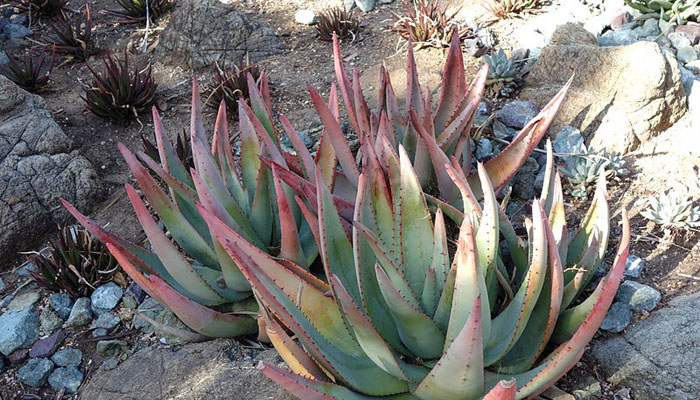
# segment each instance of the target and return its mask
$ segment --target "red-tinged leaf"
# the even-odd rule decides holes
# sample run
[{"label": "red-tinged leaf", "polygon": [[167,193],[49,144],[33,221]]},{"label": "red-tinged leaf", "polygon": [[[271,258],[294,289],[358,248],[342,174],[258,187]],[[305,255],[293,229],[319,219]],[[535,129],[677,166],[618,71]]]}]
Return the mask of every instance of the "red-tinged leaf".
[{"label": "red-tinged leaf", "polygon": [[413,47],[410,42],[408,46],[407,63],[407,78],[406,101],[406,105],[405,109],[407,113],[413,108],[419,113],[420,121],[425,117],[423,112],[425,108],[423,101],[422,94],[413,50]]},{"label": "red-tinged leaf", "polygon": [[457,110],[457,102],[464,97],[466,89],[466,80],[464,70],[464,63],[459,36],[455,31],[452,36],[451,44],[447,56],[444,68],[440,99],[434,122],[437,133],[443,131],[449,123],[451,117]]},{"label": "red-tinged leaf", "polygon": [[480,99],[481,98],[475,98],[469,102],[463,110],[452,119],[447,127],[441,131],[436,140],[437,143],[443,151],[449,154],[457,154],[457,148],[456,143],[462,142],[462,139],[469,136],[470,128],[469,126],[476,112]]},{"label": "red-tinged leaf", "polygon": [[[316,165],[320,168],[325,180],[329,185],[329,189],[332,190],[334,184],[338,162],[333,145],[324,127],[315,159]],[[339,121],[339,113],[337,97],[337,87],[334,82],[331,87],[328,104],[332,115]],[[309,171],[309,174],[314,175],[313,172]]]},{"label": "red-tinged leaf", "polygon": [[338,121],[315,89],[309,85],[309,90],[311,98],[332,144],[339,162],[347,178],[353,186],[357,186],[357,180],[359,175],[359,171],[349,146]]},{"label": "red-tinged leaf", "polygon": [[149,279],[137,268],[132,264],[134,256],[123,248],[111,242],[105,242],[105,245],[118,262],[122,268],[132,280],[150,296],[156,299],[159,303],[163,304],[164,300],[160,296],[159,291],[154,287]]},{"label": "red-tinged leaf", "polygon": [[507,381],[503,380],[498,382],[481,400],[515,400],[516,391],[517,389],[515,380],[512,379]]},{"label": "red-tinged leaf", "polygon": [[206,133],[203,120],[202,113],[202,107],[200,98],[198,80],[194,75],[193,80],[191,110],[191,130],[190,128],[192,138],[197,137],[203,142],[206,142]]},{"label": "red-tinged leaf", "polygon": [[443,167],[452,180],[458,188],[461,194],[462,202],[462,206],[465,215],[475,214],[479,219],[482,214],[481,206],[480,206],[474,193],[456,159],[453,157],[450,163],[446,163]]},{"label": "red-tinged leaf", "polygon": [[268,337],[278,353],[293,372],[304,377],[316,380],[324,381],[328,380],[325,374],[312,358],[288,335],[283,327],[276,321],[274,317],[269,315],[263,307],[261,311],[265,316],[265,329]]},{"label": "red-tinged leaf", "polygon": [[[517,171],[524,163],[545,134],[561,105],[571,84],[571,79],[541,111],[538,115],[530,121],[504,150],[485,164],[486,169],[496,191],[501,190]],[[477,177],[473,175],[469,177],[469,182],[472,187],[477,198],[482,198],[482,193],[477,189]]]},{"label": "red-tinged leaf", "polygon": [[317,245],[317,247],[320,243],[320,240],[318,224],[318,218],[316,214],[309,208],[301,197],[295,195],[295,200],[301,211],[311,231]]},{"label": "red-tinged leaf", "polygon": [[280,121],[296,152],[298,157],[301,159],[301,164],[303,168],[304,176],[308,180],[315,185],[315,172],[316,166],[312,157],[305,145],[286,117],[280,115]]},{"label": "red-tinged leaf", "polygon": [[162,122],[156,107],[154,105],[152,112],[154,123],[154,127],[155,135],[160,161],[164,170],[170,174],[177,177],[177,179],[192,187],[192,182],[190,181],[186,170],[180,159],[177,157],[172,145],[168,139],[163,127]]},{"label": "red-tinged leaf", "polygon": [[357,133],[359,137],[370,135],[371,130],[370,123],[370,112],[363,95],[360,83],[359,71],[355,68],[353,71],[353,82],[352,80],[353,87],[354,103],[356,108],[355,112],[358,124],[361,130]]},{"label": "red-tinged leaf", "polygon": [[272,171],[279,215],[281,236],[281,240],[280,257],[294,262],[300,265],[306,265],[306,259],[299,240],[299,234],[294,216],[291,209],[285,192],[277,172],[277,169],[273,167]]},{"label": "red-tinged leaf", "polygon": [[251,108],[241,98],[239,101],[239,109],[242,108],[253,127],[258,137],[264,144],[264,148],[267,154],[269,154],[270,158],[277,163],[286,167],[286,163],[283,156],[280,154],[279,146],[273,138],[271,138],[266,129]]},{"label": "red-tinged leaf", "polygon": [[272,121],[271,112],[269,109],[250,72],[246,76],[249,92],[251,105],[257,120],[259,121],[264,128],[269,138],[274,143],[274,147],[279,148],[279,144],[276,132]]},{"label": "red-tinged leaf", "polygon": [[333,45],[334,65],[337,83],[340,87],[346,106],[346,111],[355,131],[359,133],[361,130],[356,117],[356,106],[354,102],[354,95],[351,83],[346,72],[338,40],[334,33]]}]

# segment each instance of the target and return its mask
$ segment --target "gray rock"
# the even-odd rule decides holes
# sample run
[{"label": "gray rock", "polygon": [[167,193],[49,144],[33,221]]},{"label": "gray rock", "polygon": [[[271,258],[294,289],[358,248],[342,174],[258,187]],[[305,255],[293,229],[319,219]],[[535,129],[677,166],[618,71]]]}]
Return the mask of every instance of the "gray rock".
[{"label": "gray rock", "polygon": [[361,11],[366,12],[372,11],[375,7],[375,0],[355,0],[355,2],[358,7]]},{"label": "gray rock", "polygon": [[99,316],[96,320],[94,320],[89,329],[95,329],[100,328],[104,329],[109,330],[117,326],[121,321],[120,317],[116,313],[112,312],[105,312]]},{"label": "gray rock", "polygon": [[45,358],[34,358],[29,360],[27,364],[26,364],[18,370],[17,377],[19,381],[32,387],[39,387],[45,384],[50,373],[54,368],[53,362]]},{"label": "gray rock", "polygon": [[481,162],[483,162],[491,158],[493,151],[493,147],[492,142],[485,138],[482,138],[477,142],[475,154],[477,159]]},{"label": "gray rock", "polygon": [[15,312],[6,312],[0,315],[0,353],[8,356],[17,349],[30,346],[39,338],[39,317],[32,306],[21,311]]},{"label": "gray rock", "polygon": [[0,218],[4,226],[13,228],[0,230],[0,258],[9,263],[16,258],[19,251],[35,248],[44,240],[44,236],[55,229],[57,223],[67,223],[70,215],[60,203],[61,197],[86,213],[91,206],[100,200],[102,193],[96,172],[89,161],[75,152],[68,154],[72,143],[55,121],[41,98],[24,91],[4,76],[0,76],[0,172]]},{"label": "gray rock", "polygon": [[111,310],[118,304],[123,294],[122,289],[118,285],[113,282],[108,283],[96,288],[94,292],[92,293],[91,298],[93,308],[97,308],[103,310]]},{"label": "gray rock", "polygon": [[216,0],[180,0],[162,34],[156,54],[164,60],[178,66],[185,64],[195,69],[208,68],[216,62],[220,63],[226,60],[237,60],[248,52],[252,62],[258,62],[271,56],[283,53],[286,49],[285,44],[268,24],[238,10],[234,4],[226,3]]},{"label": "gray rock", "polygon": [[28,355],[32,358],[43,357],[48,357],[52,355],[58,348],[66,337],[66,333],[62,330],[59,330],[45,338],[41,339],[34,343],[30,350]]},{"label": "gray rock", "polygon": [[138,303],[136,299],[131,295],[126,295],[122,298],[122,302],[121,306],[124,308],[129,309],[135,309],[138,307]]},{"label": "gray rock", "polygon": [[90,298],[84,297],[77,299],[71,310],[70,314],[65,326],[68,327],[76,327],[84,325],[90,323],[92,320],[92,315]]},{"label": "gray rock", "polygon": [[40,294],[37,292],[28,292],[16,296],[8,305],[8,311],[13,312],[21,311],[28,308],[33,306],[40,298]]},{"label": "gray rock", "polygon": [[602,47],[616,46],[620,46],[629,45],[639,40],[639,35],[636,31],[632,30],[622,30],[620,31],[608,31],[599,37],[598,38],[598,45]]},{"label": "gray rock", "polygon": [[280,357],[272,350],[251,353],[246,357],[230,357],[245,350],[235,346],[231,340],[216,340],[208,342],[184,345],[176,351],[167,348],[149,347],[132,355],[113,370],[94,374],[81,390],[82,398],[93,400],[110,400],[135,398],[159,400],[172,399],[231,399],[234,392],[236,400],[291,400],[295,398],[277,385],[271,384],[258,367],[264,362],[276,365],[282,362]]},{"label": "gray rock", "polygon": [[123,352],[128,351],[128,346],[125,341],[117,340],[102,340],[97,342],[96,349],[97,353],[103,357],[116,357]]},{"label": "gray rock", "polygon": [[107,329],[99,328],[94,330],[93,329],[92,335],[93,337],[97,337],[106,336],[108,333]]},{"label": "gray rock", "polygon": [[603,322],[600,327],[600,329],[614,333],[622,332],[630,323],[632,318],[632,312],[628,304],[618,302],[614,302],[610,308]]},{"label": "gray rock", "polygon": [[14,298],[16,296],[11,295],[7,295],[7,296],[1,298],[0,301],[0,309],[6,308],[11,302]]},{"label": "gray rock", "polygon": [[577,154],[586,153],[587,149],[584,142],[584,139],[579,130],[571,126],[565,126],[555,135],[552,144],[554,152],[559,153]]},{"label": "gray rock", "polygon": [[521,129],[540,112],[537,106],[531,102],[527,101],[516,100],[505,104],[500,110],[496,111],[495,116],[496,118],[510,128]]},{"label": "gray rock", "polygon": [[518,129],[508,127],[505,124],[498,120],[494,120],[492,123],[492,132],[495,137],[501,139],[505,140],[509,140],[515,137],[519,133]]},{"label": "gray rock", "polygon": [[4,29],[4,35],[9,39],[16,39],[25,37],[33,34],[32,30],[20,24],[11,23],[6,25]]},{"label": "gray rock", "polygon": [[[126,293],[132,296],[133,296],[137,303],[138,304],[139,304],[144,301],[144,300],[147,295],[140,287],[136,282],[132,282],[128,287],[126,291]],[[235,143],[239,143],[238,141]]]},{"label": "gray rock", "polygon": [[79,366],[81,362],[82,358],[82,352],[78,349],[64,349],[55,353],[51,358],[51,359],[56,365],[61,367],[72,366]]},{"label": "gray rock", "polygon": [[[143,302],[138,308],[138,312],[149,318],[155,320],[160,313],[165,308],[153,298],[150,297],[143,301]],[[134,327],[140,330],[145,333],[151,333],[155,332],[154,327],[148,322],[141,318],[137,315],[135,315],[132,321]]]},{"label": "gray rock", "polygon": [[115,357],[109,357],[111,358],[107,358],[103,361],[102,368],[103,370],[107,371],[115,369],[118,365],[119,363],[119,359]]},{"label": "gray rock", "polygon": [[685,66],[693,75],[700,74],[700,60],[696,60],[694,61],[688,62]]},{"label": "gray rock", "polygon": [[[531,101],[540,107],[547,103],[568,80],[575,74],[571,88],[549,130],[556,133],[567,125],[579,128],[589,148],[628,153],[670,127],[686,112],[686,102],[677,62],[673,56],[663,53],[656,43],[641,41],[628,46],[612,47],[599,47],[572,41],[569,37],[576,37],[582,34],[591,35],[576,24],[567,24],[558,27],[550,45],[545,48],[528,76],[519,98]],[[609,76],[617,76],[617,80],[610,80]],[[620,92],[620,87],[627,88]]]},{"label": "gray rock", "polygon": [[83,379],[83,374],[74,366],[70,366],[65,368],[57,368],[49,375],[48,380],[49,384],[54,390],[58,391],[65,388],[66,393],[73,393],[77,391],[81,384]]},{"label": "gray rock", "polygon": [[[173,312],[166,308],[164,308],[155,319],[158,322],[166,326],[186,331],[193,332],[190,328],[185,325]],[[154,333],[158,335],[162,343],[167,344],[185,344],[187,341],[178,336],[171,335],[169,332],[156,328]]]},{"label": "gray rock", "polygon": [[20,268],[14,273],[17,275],[21,277],[27,277],[27,278],[31,277],[30,271],[31,272],[37,272],[37,268],[32,262],[28,261],[24,263],[20,266]]},{"label": "gray rock", "polygon": [[4,359],[1,355],[0,357],[0,373],[2,373],[4,368]]},{"label": "gray rock", "polygon": [[383,4],[389,4],[393,3],[394,0],[380,0],[380,3]]},{"label": "gray rock", "polygon": [[654,312],[646,319],[636,324],[625,332],[624,337],[616,337],[592,342],[592,353],[608,382],[614,385],[631,389],[635,399],[674,400],[697,400],[698,388],[697,384],[700,380],[700,369],[694,367],[696,360],[700,360],[700,330],[697,325],[700,320],[700,292],[691,295],[679,296],[670,301],[666,307]]},{"label": "gray rock", "polygon": [[698,56],[696,50],[690,46],[682,47],[678,49],[676,55],[679,61],[684,64],[697,60]]},{"label": "gray rock", "polygon": [[41,312],[39,317],[40,321],[40,330],[43,335],[50,335],[56,331],[57,329],[61,328],[64,322],[57,313],[45,307]]},{"label": "gray rock", "polygon": [[312,25],[316,23],[317,18],[316,13],[312,10],[307,9],[303,9],[295,12],[294,16],[296,23],[304,25]]},{"label": "gray rock", "polygon": [[475,115],[473,125],[476,126],[481,126],[487,121],[491,114],[491,108],[489,104],[485,101],[481,101],[478,105],[477,111]]},{"label": "gray rock", "polygon": [[695,80],[695,74],[685,67],[679,64],[679,70],[680,70],[683,87],[687,98],[689,97]]},{"label": "gray rock", "polygon": [[521,199],[526,200],[533,198],[535,195],[535,185],[534,183],[540,168],[536,160],[532,157],[528,157],[524,164],[519,168],[512,181],[513,191],[513,195]]},{"label": "gray rock", "polygon": [[572,391],[575,400],[604,400],[602,388],[600,382],[596,379],[590,376],[575,385]]},{"label": "gray rock", "polygon": [[344,0],[344,5],[347,10],[350,10],[354,8],[356,4],[355,5],[355,0]]},{"label": "gray rock", "polygon": [[678,49],[686,47],[691,47],[692,45],[690,41],[686,35],[680,32],[671,32],[666,35],[675,49]]},{"label": "gray rock", "polygon": [[0,276],[0,290],[6,289],[4,288],[6,287],[4,282]]},{"label": "gray rock", "polygon": [[5,65],[9,63],[10,61],[8,56],[4,53],[0,53],[0,65]]},{"label": "gray rock", "polygon": [[636,312],[647,311],[652,311],[657,306],[661,299],[661,293],[657,290],[649,286],[633,281],[624,281],[619,288],[616,297],[616,301],[628,304],[631,309]]},{"label": "gray rock", "polygon": [[639,278],[642,270],[643,270],[645,264],[644,260],[639,257],[633,255],[629,255],[626,262],[624,274],[627,277],[635,278]]},{"label": "gray rock", "polygon": [[642,26],[638,28],[638,32],[640,37],[647,37],[651,36],[655,37],[661,34],[661,30],[659,28],[657,19],[650,18],[646,20]]},{"label": "gray rock", "polygon": [[56,311],[61,318],[66,319],[69,317],[73,303],[71,297],[66,294],[59,293],[55,294],[52,294],[48,297],[52,308]]}]

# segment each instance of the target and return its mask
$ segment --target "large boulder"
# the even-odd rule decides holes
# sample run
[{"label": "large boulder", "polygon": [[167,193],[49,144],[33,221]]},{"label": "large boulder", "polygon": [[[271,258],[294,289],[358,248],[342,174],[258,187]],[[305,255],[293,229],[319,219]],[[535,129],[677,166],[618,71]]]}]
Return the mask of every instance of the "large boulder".
[{"label": "large boulder", "polygon": [[247,53],[254,62],[281,53],[286,49],[285,45],[268,24],[257,20],[238,10],[231,4],[226,4],[218,0],[186,0],[178,2],[173,16],[161,37],[157,52],[168,62],[180,65],[185,64],[195,69],[213,66],[214,62],[231,64],[238,63],[239,58]]},{"label": "large boulder", "polygon": [[30,250],[42,240],[45,233],[55,228],[55,224],[67,222],[68,215],[58,200],[64,198],[82,210],[88,209],[99,199],[102,193],[96,171],[88,160],[74,152],[69,153],[71,142],[54,120],[40,97],[26,92],[5,77],[0,76],[0,227],[0,258],[4,263],[15,257],[18,251]]},{"label": "large boulder", "polygon": [[672,400],[694,400],[698,398],[698,389],[700,385],[700,369],[696,367],[700,361],[700,293],[677,297],[668,303],[666,307],[652,313],[650,317],[627,330],[624,335],[593,343],[592,352],[611,384],[632,388],[633,399]]},{"label": "large boulder", "polygon": [[574,75],[573,85],[552,126],[551,132],[559,132],[566,124],[580,129],[586,139],[586,143],[596,149],[604,148],[612,151],[629,152],[668,128],[686,112],[686,100],[678,65],[673,55],[665,52],[654,42],[638,42],[628,46],[608,47],[598,47],[595,37],[577,24],[570,23],[557,27],[550,44],[543,49],[527,80],[520,98],[531,101],[542,107]]},{"label": "large boulder", "polygon": [[116,368],[108,371],[98,370],[84,387],[82,393],[82,399],[99,400],[133,399],[172,400],[198,399],[221,400],[227,399],[248,400],[291,400],[295,398],[264,376],[260,369],[262,361],[277,364],[282,361],[272,349],[261,352],[234,346],[230,340],[217,340],[203,343],[190,344],[177,348],[148,348],[131,356]]}]

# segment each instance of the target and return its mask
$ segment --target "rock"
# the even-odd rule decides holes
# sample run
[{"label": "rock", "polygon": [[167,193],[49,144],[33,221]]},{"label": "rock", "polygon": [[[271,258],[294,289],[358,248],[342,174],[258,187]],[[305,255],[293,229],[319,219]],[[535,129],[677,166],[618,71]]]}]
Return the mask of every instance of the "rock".
[{"label": "rock", "polygon": [[30,272],[37,272],[37,268],[32,262],[28,261],[24,263],[23,263],[19,269],[15,272],[15,274],[21,277],[25,277],[30,278],[31,276]]},{"label": "rock", "polygon": [[7,359],[13,364],[18,364],[24,360],[28,357],[29,350],[27,349],[18,349],[7,356]]},{"label": "rock", "polygon": [[82,352],[78,349],[64,349],[55,353],[51,359],[56,365],[61,367],[72,366],[79,366],[81,362],[82,358]]},{"label": "rock", "polygon": [[500,110],[496,111],[495,116],[496,118],[510,128],[521,129],[540,112],[536,105],[531,102],[516,100],[505,104]]},{"label": "rock", "polygon": [[95,329],[100,328],[104,329],[109,330],[117,326],[121,321],[120,317],[116,314],[112,312],[105,312],[98,317],[90,326],[90,329]]},{"label": "rock", "polygon": [[50,385],[54,390],[58,391],[65,388],[66,393],[73,393],[77,391],[81,384],[83,379],[83,374],[74,366],[70,366],[66,368],[56,368],[49,376],[48,381]]},{"label": "rock", "polygon": [[3,222],[4,229],[0,230],[0,257],[7,263],[16,258],[18,251],[33,249],[43,241],[46,233],[55,230],[56,224],[69,222],[69,214],[59,201],[62,197],[84,212],[101,199],[102,193],[96,172],[89,161],[75,152],[68,154],[72,143],[55,121],[41,98],[24,91],[4,76],[0,76],[0,156],[0,218]]},{"label": "rock", "polygon": [[11,303],[15,296],[11,295],[8,295],[0,299],[0,309],[4,309],[5,308]]},{"label": "rock", "polygon": [[122,289],[118,285],[113,282],[108,283],[97,287],[91,296],[92,306],[93,308],[97,308],[103,310],[111,310],[117,305],[123,294]]},{"label": "rock", "polygon": [[366,12],[372,11],[375,7],[375,0],[355,0],[355,3],[361,11]]},{"label": "rock", "polygon": [[638,278],[644,268],[644,260],[638,257],[633,255],[629,255],[625,264],[625,276],[632,278]]},{"label": "rock", "polygon": [[577,154],[586,153],[587,149],[584,143],[584,139],[579,130],[570,126],[565,126],[554,136],[554,140],[552,142],[554,153],[562,153]]},{"label": "rock", "polygon": [[622,30],[620,31],[610,31],[606,32],[598,38],[598,45],[603,47],[618,46],[622,46],[629,45],[639,40],[639,35],[636,31],[632,30]]},{"label": "rock", "polygon": [[58,314],[62,319],[66,319],[70,316],[71,309],[73,302],[70,296],[66,294],[58,293],[60,294],[50,294],[49,299],[51,306]]},{"label": "rock", "polygon": [[486,101],[481,101],[478,105],[477,111],[474,118],[473,125],[478,127],[483,125],[489,118],[491,114],[491,107]]},{"label": "rock", "polygon": [[600,382],[596,379],[589,375],[587,378],[575,385],[572,391],[575,400],[604,400],[602,388]]},{"label": "rock", "polygon": [[32,30],[20,24],[11,23],[6,25],[4,29],[4,34],[6,38],[11,39],[15,39],[22,38],[27,36],[31,36],[33,34]]},{"label": "rock", "polygon": [[138,307],[138,303],[136,299],[131,295],[126,295],[122,298],[122,302],[121,304],[122,308],[130,309],[132,310],[137,308]]},{"label": "rock", "polygon": [[630,323],[632,318],[632,312],[628,304],[618,302],[614,302],[610,308],[603,322],[600,327],[600,329],[614,333],[622,332]]},{"label": "rock", "polygon": [[6,54],[2,53],[0,53],[0,65],[5,65],[9,63],[9,58]]},{"label": "rock", "polygon": [[91,298],[83,297],[78,299],[77,299],[71,310],[69,317],[65,325],[67,327],[76,327],[84,325],[90,323],[92,320],[92,315],[90,299]]},{"label": "rock", "polygon": [[54,363],[45,358],[33,358],[25,365],[18,370],[17,377],[19,381],[32,387],[39,387],[46,383],[49,374],[54,368]]},{"label": "rock", "polygon": [[106,336],[108,333],[107,329],[99,328],[94,330],[93,329],[92,335],[93,337],[97,337]]},{"label": "rock", "polygon": [[33,358],[42,357],[48,357],[52,355],[58,348],[66,337],[64,330],[60,330],[47,337],[36,342],[32,347],[29,352],[29,356]]},{"label": "rock", "polygon": [[115,369],[118,366],[119,362],[118,358],[115,357],[111,357],[104,360],[102,365],[102,369],[106,371]]},{"label": "rock", "polygon": [[625,332],[624,337],[618,337],[592,342],[592,353],[608,381],[614,385],[631,389],[635,399],[676,400],[697,400],[697,384],[700,380],[700,369],[693,367],[696,360],[700,359],[700,330],[697,325],[700,318],[700,292],[691,295],[679,296],[670,301],[666,307],[654,312],[647,318]]},{"label": "rock", "polygon": [[475,155],[477,159],[481,162],[490,159],[493,152],[493,147],[492,142],[485,138],[481,138],[477,143],[476,148]]},{"label": "rock", "polygon": [[661,299],[661,293],[657,290],[649,286],[633,281],[624,281],[619,288],[616,297],[616,301],[628,304],[632,310],[636,312],[647,311],[652,311],[657,306]]},{"label": "rock", "polygon": [[0,276],[0,291],[4,289],[5,289],[6,286],[4,282]]},{"label": "rock", "polygon": [[82,389],[82,398],[93,400],[112,400],[133,398],[159,400],[171,399],[175,400],[202,399],[216,400],[231,399],[234,392],[236,400],[291,400],[295,397],[269,381],[261,372],[259,367],[263,361],[277,365],[282,361],[273,350],[252,353],[248,360],[234,359],[233,355],[241,350],[233,346],[232,341],[221,340],[185,345],[174,351],[170,349],[151,347],[136,353],[113,370],[93,375]]},{"label": "rock", "polygon": [[50,335],[52,334],[63,325],[64,321],[60,318],[58,314],[51,310],[46,308],[41,311],[39,319],[40,319],[40,330],[43,335]]},{"label": "rock", "polygon": [[[155,320],[163,325],[186,331],[193,332],[190,328],[185,325],[173,312],[166,308],[165,307],[158,315]],[[155,333],[160,339],[163,344],[184,344],[188,342],[181,338],[173,335],[156,327]]]},{"label": "rock", "polygon": [[356,4],[355,5],[355,0],[344,0],[344,5],[347,10],[350,10],[354,8]]},{"label": "rock", "polygon": [[303,9],[295,12],[294,16],[295,20],[298,24],[307,25],[312,25],[316,23],[317,18],[316,13],[312,10],[307,9]]},{"label": "rock", "polygon": [[143,302],[147,295],[140,287],[136,282],[132,282],[128,287],[126,291],[126,293],[132,295],[138,304],[140,304]]},{"label": "rock", "polygon": [[643,25],[637,29],[640,37],[655,37],[661,34],[661,30],[659,28],[657,19],[650,18],[650,19],[645,20]]},{"label": "rock", "polygon": [[2,373],[4,368],[4,360],[2,356],[0,356],[0,373]]},{"label": "rock", "polygon": [[524,164],[519,168],[512,181],[513,191],[513,195],[524,200],[529,200],[535,196],[535,180],[539,171],[539,165],[535,159],[531,157],[528,157]]},{"label": "rock", "polygon": [[518,129],[508,127],[505,124],[498,120],[494,120],[492,123],[492,132],[495,137],[501,139],[505,140],[509,140],[515,137],[519,133]]},{"label": "rock", "polygon": [[103,357],[117,357],[120,353],[128,351],[128,346],[125,341],[117,340],[102,340],[97,342],[96,349],[97,353]]},{"label": "rock", "polygon": [[617,13],[611,18],[609,22],[609,26],[614,30],[620,30],[621,27],[628,24],[632,21],[632,17],[630,13],[626,11],[622,11]]},{"label": "rock", "polygon": [[669,33],[683,33],[688,39],[691,45],[695,45],[699,43],[700,39],[700,25],[695,25],[688,24],[684,25],[674,25],[669,28]]},{"label": "rock", "polygon": [[183,0],[178,2],[169,22],[163,33],[156,53],[165,60],[179,66],[185,64],[194,69],[208,68],[216,62],[220,63],[226,60],[238,60],[248,52],[252,62],[258,62],[268,57],[284,52],[286,47],[270,26],[238,10],[236,6],[216,0]]},{"label": "rock", "polygon": [[[575,73],[572,86],[549,130],[557,132],[567,125],[579,128],[589,147],[624,153],[631,151],[669,127],[686,112],[685,99],[677,61],[671,56],[663,53],[656,43],[648,42],[639,42],[629,46],[600,48],[568,41],[563,33],[561,41],[554,41],[544,49],[529,75],[520,98],[531,101],[540,107],[544,106],[569,79]],[[559,26],[559,31],[582,31],[580,27],[574,24]],[[619,79],[609,79],[614,75]]]},{"label": "rock", "polygon": [[32,345],[39,338],[39,317],[32,306],[21,311],[15,312],[6,312],[0,315],[0,352],[6,356],[20,348]]},{"label": "rock", "polygon": [[686,35],[680,32],[671,32],[666,35],[675,49],[679,49],[685,47],[691,47],[692,45],[690,41]]},{"label": "rock", "polygon": [[8,311],[13,312],[21,311],[28,308],[33,306],[40,298],[40,294],[37,292],[27,292],[17,296],[9,303],[8,307]]},{"label": "rock", "polygon": [[[149,318],[155,320],[160,313],[164,308],[162,305],[152,298],[147,298],[138,308],[138,312]],[[145,333],[153,333],[155,329],[150,323],[141,318],[136,314],[132,320],[134,327],[140,330]]]},{"label": "rock", "polygon": [[697,60],[698,56],[696,50],[690,46],[678,48],[676,56],[680,62],[684,64]]}]

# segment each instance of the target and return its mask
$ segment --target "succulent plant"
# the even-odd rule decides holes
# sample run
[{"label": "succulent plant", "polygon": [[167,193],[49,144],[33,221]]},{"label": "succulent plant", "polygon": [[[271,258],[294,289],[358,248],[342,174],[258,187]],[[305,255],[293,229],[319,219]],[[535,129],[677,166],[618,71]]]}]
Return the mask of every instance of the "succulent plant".
[{"label": "succulent plant", "polygon": [[505,54],[501,48],[494,55],[484,57],[485,62],[489,67],[489,71],[487,79],[487,85],[492,86],[497,91],[504,87],[514,85],[517,78],[516,69],[512,59]]},{"label": "succulent plant", "polygon": [[482,6],[495,20],[508,18],[516,15],[526,10],[540,6],[542,2],[541,0],[482,0]]},{"label": "succulent plant", "polygon": [[700,1],[694,0],[672,0],[668,1],[660,0],[624,0],[625,4],[643,13],[640,19],[654,18],[661,19],[672,24],[683,25],[690,21],[696,22],[700,21]]},{"label": "succulent plant", "polygon": [[89,296],[96,287],[111,281],[119,266],[105,246],[80,226],[72,226],[62,227],[58,226],[58,239],[51,241],[47,249],[31,256],[28,260],[36,266],[36,271],[28,271],[38,285],[55,292],[63,291],[75,298]]},{"label": "succulent plant", "polygon": [[[267,364],[263,372],[301,399],[512,399],[532,398],[550,386],[577,363],[602,322],[619,286],[627,256],[630,235],[627,214],[623,211],[623,233],[613,266],[586,300],[578,302],[606,252],[610,220],[605,195],[605,177],[601,174],[594,202],[571,239],[567,232],[560,178],[554,170],[550,145],[543,197],[533,202],[532,219],[527,221],[528,238],[519,238],[498,204],[484,165],[478,166],[483,205],[475,198],[459,165],[447,162],[444,166],[459,187],[466,212],[453,219],[460,227],[456,252],[450,257],[448,229],[441,209],[431,216],[417,175],[403,146],[396,152],[387,140],[377,150],[366,137],[361,146],[363,165],[351,221],[343,217],[323,179],[323,172],[317,169],[317,212],[304,214],[314,231],[327,283],[294,264],[271,257],[201,206],[199,208],[216,241],[228,252],[252,286],[266,317],[266,333],[292,372]],[[510,258],[499,252],[501,237],[508,246]]]},{"label": "succulent plant", "polygon": [[394,13],[393,26],[390,31],[398,34],[420,48],[427,47],[433,47],[442,48],[450,46],[450,39],[455,31],[460,41],[475,36],[471,29],[463,25],[455,18],[458,10],[450,12],[448,3],[441,0],[401,0],[404,10],[404,15]]},{"label": "succulent plant", "polygon": [[326,41],[332,41],[334,33],[341,41],[350,38],[355,39],[361,27],[359,21],[354,12],[343,7],[338,6],[326,9],[318,14],[319,19],[316,28],[319,34],[319,39]]},{"label": "succulent plant", "polygon": [[595,151],[584,154],[567,157],[566,161],[567,167],[561,170],[569,182],[574,188],[571,193],[574,197],[586,198],[588,189],[597,179],[598,175],[605,173],[607,177],[618,180],[628,175],[629,171],[626,169],[624,160],[617,152],[608,153],[604,151]]},{"label": "succulent plant", "polygon": [[214,70],[213,83],[205,89],[204,95],[206,96],[205,105],[217,109],[223,99],[226,104],[228,114],[237,117],[238,113],[238,101],[240,97],[246,100],[250,97],[247,81],[247,75],[251,74],[255,82],[259,81],[262,71],[257,64],[251,63],[247,54],[240,59],[238,64],[228,69],[225,65],[221,66],[217,63],[214,64]]},{"label": "succulent plant", "polygon": [[693,200],[688,196],[687,191],[678,189],[672,189],[655,197],[650,197],[648,208],[639,213],[649,220],[660,226],[665,230],[695,228],[700,228],[700,207],[693,206]]},{"label": "succulent plant", "polygon": [[37,15],[43,17],[55,17],[63,20],[63,14],[69,0],[9,0],[8,4],[16,8],[21,12],[25,12],[33,15]]},{"label": "succulent plant", "polygon": [[90,86],[84,88],[85,94],[83,98],[89,110],[100,117],[116,120],[129,120],[138,117],[138,113],[151,105],[154,101],[157,84],[152,76],[150,63],[143,71],[130,68],[128,60],[128,54],[125,49],[123,60],[115,59],[108,50],[104,57],[104,67],[101,73],[97,72],[87,65],[94,77]]},{"label": "succulent plant", "polygon": [[175,0],[115,0],[121,6],[122,10],[103,10],[102,13],[119,18],[118,23],[122,24],[141,23],[145,23],[148,18],[153,22],[175,6]]},{"label": "succulent plant", "polygon": [[[185,130],[183,130],[181,134],[176,135],[175,142],[173,146],[173,150],[174,154],[183,166],[186,171],[194,167],[194,163],[191,144],[188,138]],[[154,134],[153,139],[148,139],[145,135],[141,134],[142,145],[144,153],[158,164],[162,164],[157,144],[157,139]]]},{"label": "succulent plant", "polygon": [[85,61],[92,55],[96,54],[98,50],[94,42],[92,35],[92,19],[89,5],[86,3],[85,21],[76,20],[74,24],[68,20],[62,21],[58,21],[50,26],[56,35],[53,45],[57,53],[64,54],[78,61]]},{"label": "succulent plant", "polygon": [[25,54],[21,59],[12,55],[6,51],[5,53],[9,61],[6,65],[0,67],[0,74],[6,77],[25,90],[34,93],[38,93],[44,90],[49,81],[50,75],[53,69],[55,56],[55,49],[50,58],[45,57],[47,53],[43,52],[38,57],[30,54]]}]

